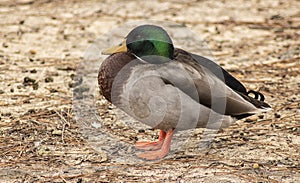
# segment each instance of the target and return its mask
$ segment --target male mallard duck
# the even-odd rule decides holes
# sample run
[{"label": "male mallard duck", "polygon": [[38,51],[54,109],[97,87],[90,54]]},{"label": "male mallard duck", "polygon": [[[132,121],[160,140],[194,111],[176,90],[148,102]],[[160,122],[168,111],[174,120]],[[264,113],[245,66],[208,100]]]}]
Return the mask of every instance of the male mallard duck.
[{"label": "male mallard duck", "polygon": [[[102,54],[111,54],[101,65],[98,77],[98,82],[101,92],[105,98],[139,121],[156,129],[160,129],[159,138],[157,142],[136,142],[135,148],[147,151],[136,155],[139,157],[148,160],[153,160],[162,158],[167,155],[170,149],[170,143],[175,130],[183,130],[195,128],[206,128],[217,129],[227,127],[237,120],[254,114],[258,112],[270,109],[269,105],[263,101],[264,97],[261,93],[253,91],[248,91],[239,81],[218,65],[209,59],[188,52],[178,48],[174,48],[172,41],[168,34],[163,28],[153,25],[142,25],[135,28],[128,34],[123,43],[115,47],[103,51]],[[249,96],[250,92],[256,96],[254,97]]]}]

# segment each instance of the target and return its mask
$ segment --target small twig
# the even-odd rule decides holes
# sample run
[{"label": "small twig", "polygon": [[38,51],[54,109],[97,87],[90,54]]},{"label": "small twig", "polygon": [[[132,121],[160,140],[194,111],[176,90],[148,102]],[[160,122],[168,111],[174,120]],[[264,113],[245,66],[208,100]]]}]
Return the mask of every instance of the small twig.
[{"label": "small twig", "polygon": [[60,173],[59,176],[65,183],[69,183],[68,182]]},{"label": "small twig", "polygon": [[70,124],[60,113],[55,110],[55,113],[61,118],[63,122],[62,131],[62,135],[61,136],[63,144],[64,142],[64,135],[65,127],[66,125],[70,126]]},{"label": "small twig", "polygon": [[[24,146],[23,145],[23,149],[22,147],[19,153],[18,156],[19,157],[21,157],[25,149],[27,148],[28,144],[28,143]],[[21,143],[20,145],[22,145]]]},{"label": "small twig", "polygon": [[222,162],[216,161],[218,162],[212,162],[208,167],[210,168],[216,166],[221,165],[229,167],[239,167],[239,165],[230,165],[223,162]]}]

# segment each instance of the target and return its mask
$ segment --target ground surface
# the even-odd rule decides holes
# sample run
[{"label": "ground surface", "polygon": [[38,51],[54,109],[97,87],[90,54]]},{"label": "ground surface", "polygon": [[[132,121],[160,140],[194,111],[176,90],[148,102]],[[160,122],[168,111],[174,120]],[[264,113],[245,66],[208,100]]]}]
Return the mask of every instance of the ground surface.
[{"label": "ground surface", "polygon": [[[221,1],[102,1],[75,1],[27,0],[11,1],[0,0],[0,41],[0,175],[1,182],[158,182],[300,182],[300,53],[300,1],[271,0],[261,1],[257,0]],[[239,121],[229,128],[219,132],[208,147],[203,151],[196,146],[201,137],[201,130],[194,133],[191,137],[188,145],[182,150],[174,152],[164,160],[153,163],[141,163],[131,164],[112,160],[112,154],[94,150],[82,131],[81,127],[74,118],[74,110],[72,105],[74,84],[76,84],[76,69],[86,49],[102,34],[127,21],[146,20],[144,19],[166,20],[178,23],[189,28],[206,41],[218,63],[222,65],[243,82],[248,88],[260,91],[265,94],[267,102],[272,105],[273,111],[251,117],[243,121]],[[119,119],[114,115],[113,108],[99,97],[102,106],[98,110],[105,122],[105,126],[114,136],[132,144],[137,139],[147,138],[152,139],[156,138],[157,131],[120,129],[114,125]],[[190,45],[191,51],[196,48]]]}]

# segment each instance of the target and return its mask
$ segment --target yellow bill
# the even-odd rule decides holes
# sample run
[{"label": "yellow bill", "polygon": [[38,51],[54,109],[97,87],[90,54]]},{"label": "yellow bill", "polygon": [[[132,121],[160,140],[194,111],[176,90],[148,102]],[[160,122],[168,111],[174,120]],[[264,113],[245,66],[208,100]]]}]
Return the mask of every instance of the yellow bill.
[{"label": "yellow bill", "polygon": [[124,41],[120,44],[116,46],[114,46],[105,50],[104,49],[101,53],[104,55],[109,55],[115,53],[123,52],[127,52],[126,39],[124,39]]}]

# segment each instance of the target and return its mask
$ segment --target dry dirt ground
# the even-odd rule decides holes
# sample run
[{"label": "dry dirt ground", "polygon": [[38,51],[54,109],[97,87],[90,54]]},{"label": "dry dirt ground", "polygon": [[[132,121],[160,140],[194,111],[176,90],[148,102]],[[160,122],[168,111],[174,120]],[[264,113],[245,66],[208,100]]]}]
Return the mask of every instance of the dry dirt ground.
[{"label": "dry dirt ground", "polygon": [[[300,182],[300,52],[300,0],[268,0],[208,1],[204,0],[190,1],[104,1],[14,0],[0,0],[0,7],[0,74],[0,182]],[[227,129],[221,130],[204,151],[196,147],[203,133],[195,132],[190,139],[191,145],[187,145],[184,149],[172,153],[163,160],[158,162],[131,163],[112,160],[112,154],[102,151],[96,151],[83,133],[81,127],[74,118],[73,99],[73,90],[76,86],[76,68],[81,64],[84,52],[98,37],[125,22],[148,19],[173,21],[192,30],[208,44],[216,61],[238,78],[250,89],[258,90],[266,95],[266,101],[273,106],[273,111],[264,114],[260,114],[238,122]],[[138,139],[148,138],[154,140],[157,136],[157,132],[149,129],[139,130],[121,129],[116,125],[120,119],[114,115],[114,108],[98,96],[102,106],[98,110],[99,114],[106,122],[104,126],[116,137],[132,145]],[[191,44],[190,49],[195,49]]]}]

